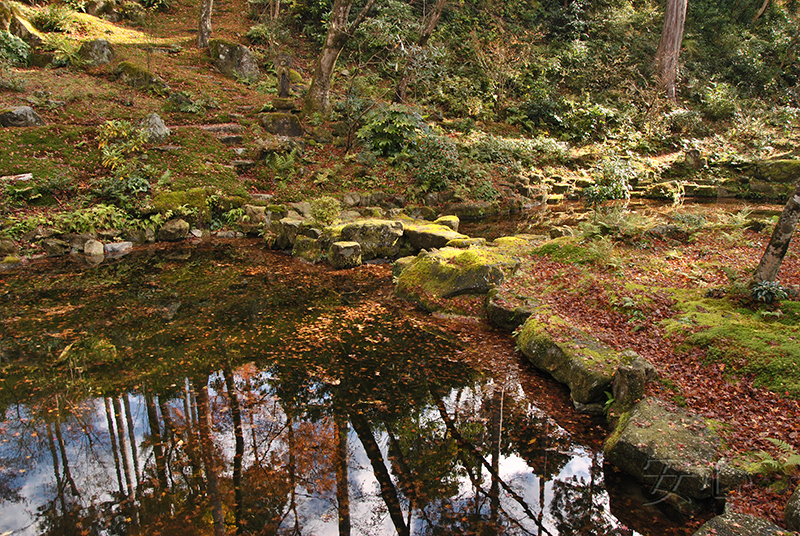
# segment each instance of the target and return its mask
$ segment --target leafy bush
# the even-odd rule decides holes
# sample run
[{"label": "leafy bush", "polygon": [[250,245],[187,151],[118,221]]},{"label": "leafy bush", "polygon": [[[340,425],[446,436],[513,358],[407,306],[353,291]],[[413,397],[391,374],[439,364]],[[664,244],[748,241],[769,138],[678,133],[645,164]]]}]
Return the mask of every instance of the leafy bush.
[{"label": "leafy bush", "polygon": [[411,160],[412,164],[415,168],[415,176],[422,191],[440,191],[452,183],[458,182],[463,176],[462,162],[455,143],[448,138],[430,133],[423,133],[418,136]]},{"label": "leafy bush", "polygon": [[585,189],[583,193],[585,204],[596,210],[600,206],[609,200],[630,200],[631,183],[638,181],[638,173],[629,160],[615,158],[606,160],[597,166],[594,172],[595,178],[595,184]]},{"label": "leafy bush", "polygon": [[137,0],[142,6],[146,8],[151,10],[164,12],[169,10],[172,6],[172,0]]},{"label": "leafy bush", "polygon": [[575,101],[558,97],[546,93],[542,95],[537,95],[517,107],[509,108],[510,115],[506,120],[509,124],[517,125],[530,132],[544,130],[560,136],[561,138],[580,142],[592,139],[603,139],[618,122],[618,111],[592,102],[587,98],[582,101]]},{"label": "leafy bush", "polygon": [[367,115],[364,126],[360,128],[357,135],[373,152],[386,157],[393,157],[406,150],[413,144],[419,133],[426,125],[421,115],[401,105],[392,104],[375,110]]},{"label": "leafy bush", "polygon": [[296,27],[307,37],[317,44],[322,44],[327,31],[327,20],[333,4],[333,0],[291,0],[289,9],[290,17]]},{"label": "leafy bush", "polygon": [[246,36],[252,43],[270,46],[275,46],[289,38],[289,33],[285,27],[278,21],[267,21],[253,26],[247,31]]},{"label": "leafy bush", "polygon": [[495,163],[511,167],[520,166],[529,167],[539,162],[543,159],[547,160],[560,161],[567,156],[568,150],[565,143],[560,143],[556,140],[543,136],[535,138],[505,138],[482,133],[472,137],[472,142],[470,148],[470,158],[485,163]]},{"label": "leafy bush", "polygon": [[702,102],[703,114],[708,118],[715,120],[721,120],[731,118],[737,110],[737,100],[735,92],[731,86],[724,82],[722,83],[712,83],[703,91],[702,98]]},{"label": "leafy bush", "polygon": [[341,211],[341,203],[336,199],[329,196],[324,196],[310,201],[311,209],[311,215],[313,219],[323,225],[328,226],[335,222]]},{"label": "leafy bush", "polygon": [[6,62],[13,64],[24,66],[28,64],[30,50],[30,46],[23,40],[7,31],[0,31],[0,62]]}]

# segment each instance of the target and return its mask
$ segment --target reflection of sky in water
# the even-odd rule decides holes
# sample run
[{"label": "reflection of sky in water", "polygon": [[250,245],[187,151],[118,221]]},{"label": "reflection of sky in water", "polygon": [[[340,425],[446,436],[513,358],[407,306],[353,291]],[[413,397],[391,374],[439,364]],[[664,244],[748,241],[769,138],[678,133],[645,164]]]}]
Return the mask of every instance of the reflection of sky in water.
[{"label": "reflection of sky in water", "polygon": [[[0,534],[31,535],[40,533],[35,517],[41,507],[56,500],[54,470],[48,434],[56,441],[55,435],[40,420],[36,425],[36,438],[32,437],[32,419],[27,415],[25,425],[19,421],[18,415],[25,416],[26,408],[21,406],[7,411],[0,454],[6,472],[15,472],[25,481],[19,492],[21,502],[0,502]],[[112,501],[119,490],[104,401],[97,398],[84,404],[76,416],[65,419],[61,426],[71,474],[79,491],[82,507]],[[544,498],[540,497],[540,483],[535,471],[524,458],[515,453],[504,453],[499,464],[499,477],[518,494],[515,498],[504,490],[500,492],[500,507],[510,534],[538,531],[536,521],[529,518],[529,512],[538,516],[544,505],[544,526],[549,533],[556,534],[557,530],[549,517],[548,506],[553,501],[553,480],[544,484]],[[395,529],[389,516],[369,459],[357,434],[350,428],[348,436],[352,534],[395,534]],[[320,495],[319,490],[298,488],[297,511],[303,534],[338,535],[338,522],[335,491]],[[492,384],[479,384],[471,388],[451,392],[444,400],[448,415],[466,418],[480,417],[492,395]],[[568,442],[570,458],[553,479],[587,482],[593,477],[602,479],[602,472],[592,464],[602,464],[602,458],[581,446]],[[223,394],[210,390],[212,405],[224,413],[215,427],[214,442],[226,463],[221,475],[230,479],[235,448],[233,428]],[[153,450],[144,444],[149,433],[147,412],[142,395],[128,395],[138,456],[140,480],[145,465],[152,474]],[[466,507],[476,497],[474,483],[464,475],[457,480],[457,495],[443,500],[455,510]],[[375,428],[374,433],[386,466],[391,467],[388,457],[388,434]],[[444,431],[444,425],[435,406],[423,410],[420,421],[432,423]],[[594,502],[600,510],[597,515],[611,520],[607,492],[603,489]],[[417,511],[412,517],[412,533],[427,533],[427,525]],[[549,419],[546,433],[564,439],[568,434]],[[486,468],[480,468],[481,487],[488,493],[492,480]],[[129,478],[135,481],[133,458],[129,449],[124,449],[128,459]],[[286,453],[286,442],[274,442],[271,448],[276,452]],[[545,418],[537,408],[526,404],[529,416]],[[489,517],[489,501],[484,496],[480,510],[485,517]],[[170,400],[168,408],[182,410],[182,399]],[[269,417],[278,422],[285,422],[284,415],[260,415],[261,420]],[[295,523],[291,512],[281,526],[287,529]],[[406,517],[409,503],[401,494],[400,503]],[[247,449],[244,459],[245,466],[253,462],[252,452]],[[261,395],[271,392],[269,384],[261,383]],[[59,453],[58,469],[63,476],[64,468]],[[487,461],[491,460],[491,452],[482,452]],[[245,437],[250,433],[249,425],[245,424]],[[121,419],[126,427],[127,418],[123,413]]]}]

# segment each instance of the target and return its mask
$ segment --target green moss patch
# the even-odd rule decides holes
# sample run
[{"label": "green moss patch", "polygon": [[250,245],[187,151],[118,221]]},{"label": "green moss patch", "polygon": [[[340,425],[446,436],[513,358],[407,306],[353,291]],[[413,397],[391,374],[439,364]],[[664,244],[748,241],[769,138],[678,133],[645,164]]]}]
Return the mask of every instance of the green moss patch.
[{"label": "green moss patch", "polygon": [[533,253],[540,256],[545,256],[557,261],[574,264],[586,264],[596,262],[600,260],[600,255],[596,252],[581,246],[579,242],[580,239],[575,237],[561,237],[550,241],[534,249]]},{"label": "green moss patch", "polygon": [[696,298],[678,303],[681,313],[664,322],[668,332],[686,335],[685,345],[706,348],[708,361],[729,365],[736,374],[755,374],[755,384],[784,394],[800,399],[800,330],[800,302],[784,301],[778,311],[756,311],[738,307],[727,299]]}]

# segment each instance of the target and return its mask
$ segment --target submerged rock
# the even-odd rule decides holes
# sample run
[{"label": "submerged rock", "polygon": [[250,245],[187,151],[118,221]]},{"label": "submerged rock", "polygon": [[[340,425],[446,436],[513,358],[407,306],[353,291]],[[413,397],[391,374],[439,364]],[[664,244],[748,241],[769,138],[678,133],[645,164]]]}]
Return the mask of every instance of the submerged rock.
[{"label": "submerged rock", "polygon": [[629,413],[622,415],[615,431],[605,444],[606,460],[650,488],[656,494],[673,494],[692,500],[703,500],[723,497],[726,491],[743,482],[747,477],[746,473],[736,470],[722,458],[718,450],[720,441],[716,433],[709,428],[702,417],[690,414],[681,409],[655,398],[646,398],[634,406]]}]

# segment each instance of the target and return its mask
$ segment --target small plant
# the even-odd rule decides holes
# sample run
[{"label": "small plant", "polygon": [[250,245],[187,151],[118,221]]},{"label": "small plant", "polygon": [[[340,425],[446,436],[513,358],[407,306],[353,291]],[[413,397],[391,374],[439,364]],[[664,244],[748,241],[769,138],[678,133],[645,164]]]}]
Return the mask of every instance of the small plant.
[{"label": "small plant", "polygon": [[30,46],[23,40],[7,31],[0,31],[0,62],[7,62],[13,65],[20,65],[24,66],[28,64],[30,50]]},{"label": "small plant", "polygon": [[773,438],[766,438],[781,451],[780,458],[777,459],[767,452],[762,450],[755,455],[757,459],[746,466],[747,470],[752,473],[761,474],[768,476],[772,475],[787,476],[797,472],[800,467],[800,454],[788,443],[782,440]]},{"label": "small plant", "polygon": [[761,281],[753,285],[751,289],[751,298],[755,301],[767,304],[772,304],[787,299],[788,295],[786,288],[776,281]]},{"label": "small plant", "polygon": [[336,199],[329,196],[325,196],[314,199],[310,202],[312,218],[323,225],[328,226],[334,223],[339,216],[341,209],[341,203]]},{"label": "small plant", "polygon": [[45,8],[37,10],[31,19],[31,21],[36,28],[43,32],[59,32],[63,33],[69,31],[75,14],[74,10],[67,6],[54,4],[50,4]]}]

